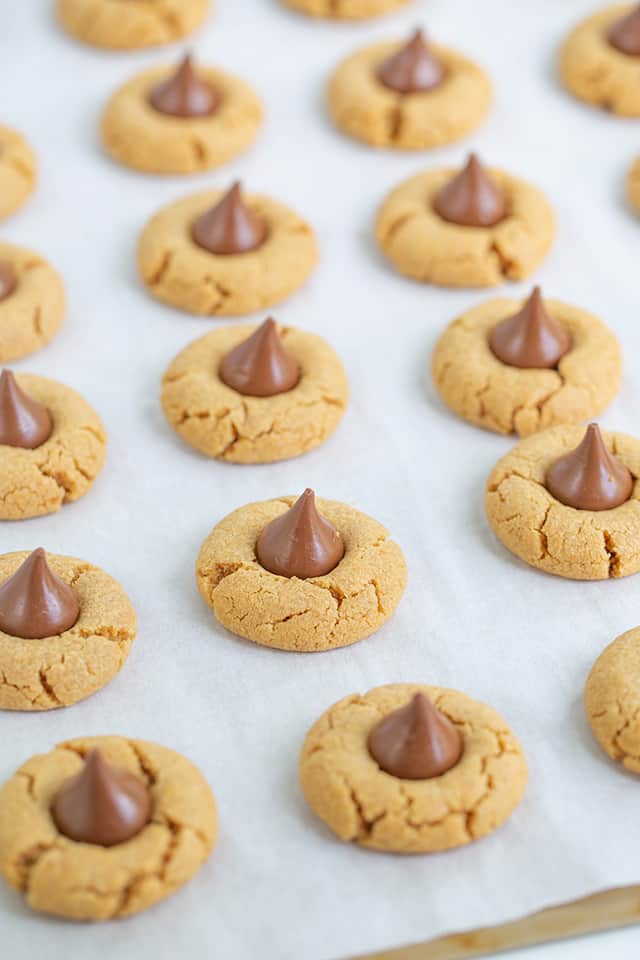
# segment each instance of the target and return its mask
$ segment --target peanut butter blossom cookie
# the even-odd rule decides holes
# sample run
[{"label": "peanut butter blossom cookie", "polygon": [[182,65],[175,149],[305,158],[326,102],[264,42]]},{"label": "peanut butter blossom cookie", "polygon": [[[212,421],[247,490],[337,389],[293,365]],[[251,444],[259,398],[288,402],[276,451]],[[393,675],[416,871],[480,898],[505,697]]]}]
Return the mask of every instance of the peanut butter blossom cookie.
[{"label": "peanut butter blossom cookie", "polygon": [[125,593],[117,582],[97,567],[78,559],[48,554],[39,548],[32,553],[11,553],[0,556],[0,709],[39,711],[68,706],[91,695],[110,681],[120,670],[127,658],[136,632],[136,615]]},{"label": "peanut butter blossom cookie", "polygon": [[239,182],[226,193],[215,191],[189,196],[163,209],[151,219],[143,231],[138,247],[138,264],[141,277],[149,292],[158,299],[192,314],[235,316],[259,311],[285,299],[304,284],[318,261],[316,240],[311,227],[289,208],[265,196],[251,195],[244,197]]},{"label": "peanut butter blossom cookie", "polygon": [[56,9],[59,22],[68,33],[78,40],[93,46],[115,49],[136,49],[173,42],[189,34],[201,24],[211,6],[211,0],[108,0],[57,0]]},{"label": "peanut butter blossom cookie", "polygon": [[388,533],[377,521],[340,502],[316,499],[308,488],[299,499],[288,497],[246,505],[227,516],[212,531],[203,544],[195,567],[199,591],[222,625],[234,633],[267,647],[308,652],[347,646],[374,633],[394,613],[406,586],[406,565],[401,549],[388,538]]},{"label": "peanut butter blossom cookie", "polygon": [[524,440],[498,462],[487,481],[486,510],[490,525],[506,547],[528,564],[554,574],[575,580],[592,580],[623,577],[640,570],[640,494],[636,480],[640,472],[640,440],[620,433],[601,433],[596,423],[588,427],[556,426]]},{"label": "peanut butter blossom cookie", "polygon": [[13,129],[0,125],[0,219],[4,219],[12,214],[22,206],[35,189],[37,173],[36,168],[36,161],[33,151],[22,135]]},{"label": "peanut butter blossom cookie", "polygon": [[342,19],[366,19],[388,13],[407,4],[410,0],[283,0],[284,5],[309,16]]},{"label": "peanut butter blossom cookie", "polygon": [[189,444],[208,456],[237,463],[265,463],[297,456],[323,443],[342,419],[348,399],[347,377],[338,356],[321,337],[292,328],[279,328],[270,317],[259,327],[227,327],[212,332],[192,343],[175,358],[164,375],[162,389],[162,406],[169,423]]},{"label": "peanut butter blossom cookie", "polygon": [[203,774],[183,756],[161,745],[117,736],[101,736],[72,740],[59,745],[49,753],[35,756],[22,765],[0,792],[0,871],[10,885],[22,892],[31,909],[67,919],[100,921],[133,916],[175,892],[189,880],[209,857],[217,838],[217,817],[215,801]]},{"label": "peanut butter blossom cookie", "polygon": [[340,64],[330,81],[328,92],[328,106],[335,123],[346,133],[373,146],[390,147],[401,149],[421,149],[440,146],[464,137],[481,123],[489,109],[492,96],[491,83],[483,70],[463,55],[445,48],[428,45],[419,29],[405,45],[394,42],[379,43],[362,49]]},{"label": "peanut butter blossom cookie", "polygon": [[595,662],[587,680],[584,693],[584,706],[595,738],[609,756],[634,773],[640,774],[640,628],[636,627],[620,636],[605,649]]},{"label": "peanut butter blossom cookie", "polygon": [[520,744],[501,717],[493,709],[457,691],[409,684],[396,684],[375,688],[363,696],[353,694],[331,707],[310,730],[304,742],[300,762],[300,782],[305,798],[315,813],[343,840],[378,850],[401,853],[430,853],[458,847],[487,835],[507,820],[522,798],[527,783],[527,766]]},{"label": "peanut butter blossom cookie", "polygon": [[555,216],[544,195],[535,187],[502,171],[484,169],[475,155],[471,154],[465,167],[459,172],[448,169],[431,170],[411,178],[392,191],[383,203],[377,216],[376,237],[380,248],[400,273],[422,282],[453,287],[483,287],[499,285],[506,280],[520,280],[532,273],[550,250],[555,234]]},{"label": "peanut butter blossom cookie", "polygon": [[101,421],[91,406],[77,393],[67,386],[38,376],[23,374],[15,376],[9,369],[0,372],[0,520],[24,519],[56,512],[64,504],[77,500],[89,490],[104,464],[107,438]]},{"label": "peanut butter blossom cookie", "polygon": [[58,274],[46,260],[32,251],[6,243],[0,243],[0,364],[21,358],[42,348],[54,337],[63,323],[65,310],[65,295],[63,282]]},{"label": "peanut butter blossom cookie", "polygon": [[137,75],[116,92],[106,108],[101,125],[103,143],[108,153],[120,163],[146,172],[186,174],[215,168],[227,162],[247,148],[256,137],[262,118],[262,108],[258,97],[245,82],[234,76],[211,67],[194,67],[188,55],[177,69],[154,68]]},{"label": "peanut butter blossom cookie", "polygon": [[622,371],[621,351],[615,334],[596,317],[581,309],[553,300],[544,300],[537,286],[525,302],[504,299],[492,300],[468,311],[450,324],[436,345],[432,359],[433,380],[444,402],[455,412],[470,422],[497,432],[527,435],[556,424],[581,422],[600,413],[614,397],[620,386]]},{"label": "peanut butter blossom cookie", "polygon": [[613,6],[602,10],[581,23],[570,33],[563,46],[560,58],[560,73],[564,84],[575,97],[589,104],[602,107],[622,116],[640,117],[640,6],[626,4]]}]

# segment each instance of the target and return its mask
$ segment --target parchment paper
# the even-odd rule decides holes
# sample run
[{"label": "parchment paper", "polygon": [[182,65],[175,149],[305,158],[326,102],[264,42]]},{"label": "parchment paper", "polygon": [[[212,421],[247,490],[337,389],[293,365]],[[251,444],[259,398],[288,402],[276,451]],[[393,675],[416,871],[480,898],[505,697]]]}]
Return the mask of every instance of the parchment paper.
[{"label": "parchment paper", "polygon": [[[53,259],[69,286],[67,327],[50,347],[15,367],[58,378],[80,390],[103,415],[111,436],[106,469],[89,496],[52,517],[0,526],[1,550],[45,548],[86,558],[121,579],[140,614],[139,636],[121,676],[90,701],[56,713],[0,716],[0,778],[6,779],[24,759],[71,735],[117,733],[156,740],[184,752],[203,769],[219,799],[222,836],[210,862],[182,894],[133,921],[88,929],[29,915],[18,896],[0,888],[2,953],[9,957],[148,957],[211,956],[241,960],[325,960],[514,917],[554,902],[638,880],[638,782],[609,762],[592,741],[581,707],[582,688],[592,661],[616,635],[640,622],[638,580],[577,584],[538,573],[516,561],[493,539],[483,515],[485,475],[513,442],[472,428],[444,411],[428,379],[429,351],[448,321],[492,292],[438,290],[406,282],[387,267],[371,242],[374,211],[391,186],[425,167],[460,162],[472,144],[485,160],[532,180],[547,192],[558,213],[558,245],[536,277],[548,295],[583,305],[608,321],[622,340],[626,363],[623,392],[601,421],[607,427],[640,434],[638,263],[640,226],[623,201],[623,176],[640,148],[639,126],[580,106],[561,91],[554,77],[554,50],[570,25],[594,8],[590,0],[424,0],[391,17],[360,24],[314,22],[285,11],[276,0],[220,0],[208,24],[189,45],[200,56],[253,80],[267,103],[267,123],[255,150],[219,173],[192,179],[147,177],[119,168],[102,155],[96,131],[100,111],[109,93],[139,68],[178,57],[183,48],[127,54],[106,53],[77,45],[57,30],[48,0],[3,3],[1,120],[25,131],[40,156],[41,181],[32,203],[0,228],[1,238],[33,247]],[[248,188],[268,192],[306,214],[318,232],[323,261],[306,289],[276,311],[278,319],[325,335],[349,367],[353,401],[340,431],[322,449],[290,463],[246,468],[209,462],[182,444],[165,423],[158,402],[160,375],[177,350],[221,321],[191,318],[152,302],[137,281],[134,259],[138,231],[157,208],[191,190],[224,185],[240,175]],[[515,817],[495,835],[457,853],[413,858],[377,855],[341,844],[308,812],[297,787],[297,755],[307,728],[335,699],[391,681],[422,681],[453,686],[496,706],[521,737],[530,763],[530,787]],[[343,651],[312,655],[277,653],[225,635],[196,592],[193,569],[200,543],[220,517],[243,503],[302,490],[306,485],[372,514],[387,525],[407,553],[411,582],[397,614],[375,637]],[[497,102],[488,122],[469,143],[427,154],[376,153],[346,140],[329,125],[323,106],[323,84],[337,61],[361,44],[408,33],[418,23],[487,66],[495,81]]]}]

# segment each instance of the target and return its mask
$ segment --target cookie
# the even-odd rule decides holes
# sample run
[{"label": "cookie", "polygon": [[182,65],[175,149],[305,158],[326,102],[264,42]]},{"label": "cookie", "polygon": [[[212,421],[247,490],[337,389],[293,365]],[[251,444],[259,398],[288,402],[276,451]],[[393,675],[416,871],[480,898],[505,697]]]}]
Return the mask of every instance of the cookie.
[{"label": "cookie", "polygon": [[[137,74],[120,88],[109,101],[102,118],[101,131],[103,145],[112,158],[123,165],[145,172],[163,174],[188,174],[216,168],[226,163],[248,148],[257,136],[263,113],[260,100],[250,86],[238,77],[213,67],[197,66],[197,82],[209,88],[216,94],[211,106],[212,113],[201,115],[172,115],[155,108],[150,99],[151,93],[173,76],[174,67],[155,67]],[[201,109],[194,95],[193,110]]]},{"label": "cookie", "polygon": [[640,156],[635,161],[629,172],[627,182],[627,193],[630,204],[636,213],[640,216]]},{"label": "cookie", "polygon": [[434,202],[459,171],[449,169],[436,169],[424,172],[405,181],[388,195],[378,213],[375,231],[377,242],[384,254],[401,274],[421,282],[452,287],[488,287],[525,278],[537,268],[551,248],[555,233],[555,218],[551,207],[543,194],[532,185],[501,170],[491,169],[487,172],[505,197],[506,215],[493,226],[465,226],[445,220],[435,209]]},{"label": "cookie", "polygon": [[578,99],[591,105],[601,107],[621,116],[636,117],[640,115],[640,49],[633,56],[617,48],[612,41],[611,29],[638,6],[625,4],[605,8],[580,23],[570,32],[561,49],[559,64],[560,77],[566,89]]},{"label": "cookie", "polygon": [[491,82],[485,72],[471,60],[456,51],[434,45],[427,48],[435,61],[442,69],[443,77],[429,90],[403,93],[381,82],[378,72],[388,59],[403,51],[402,42],[392,41],[367,46],[349,57],[338,66],[329,83],[327,94],[328,109],[336,125],[348,135],[373,146],[412,150],[438,147],[460,139],[479,126],[486,116],[492,100]]},{"label": "cookie", "polygon": [[135,0],[123,3],[119,0],[57,0],[56,13],[61,26],[74,38],[84,43],[102,48],[130,50],[174,42],[191,33],[203,22],[211,6],[210,0]]},{"label": "cookie", "polygon": [[602,432],[607,450],[630,471],[633,481],[629,499],[612,509],[577,509],[559,501],[547,488],[545,482],[551,467],[558,459],[574,450],[586,436],[584,427],[563,425],[550,428],[525,439],[497,463],[489,477],[486,490],[486,513],[494,533],[510,551],[530,565],[550,573],[570,579],[591,580],[623,577],[640,571],[640,490],[634,479],[640,474],[640,441],[633,437],[618,433]]},{"label": "cookie", "polygon": [[[35,352],[51,341],[62,325],[65,312],[65,292],[61,277],[44,258],[30,250],[0,241],[0,364],[16,360]],[[8,287],[2,281],[8,272],[10,279]]]},{"label": "cookie", "polygon": [[187,443],[207,456],[237,463],[268,463],[297,456],[320,445],[333,433],[344,414],[348,398],[347,378],[340,360],[331,347],[319,336],[289,326],[279,329],[283,344],[300,365],[300,377],[294,388],[272,396],[247,396],[227,385],[220,376],[221,362],[230,352],[259,329],[253,326],[237,326],[218,329],[191,343],[169,365],[162,382],[162,406],[168,422]]},{"label": "cookie", "polygon": [[[31,909],[69,919],[101,921],[135,915],[175,892],[192,877],[211,854],[218,833],[215,800],[201,772],[182,755],[157,744],[116,736],[78,738],[60,744],[49,753],[35,756],[22,765],[0,792],[0,871],[10,885],[23,893]],[[108,848],[72,840],[59,831],[50,810],[61,788],[82,770],[85,756],[97,747],[108,762],[136,777],[151,795],[151,820],[132,840]]]},{"label": "cookie", "polygon": [[570,335],[570,347],[552,369],[525,369],[501,361],[491,348],[490,335],[497,325],[524,308],[521,301],[510,299],[493,299],[467,311],[448,326],[434,349],[431,366],[433,380],[442,399],[449,408],[471,423],[502,434],[516,433],[525,436],[542,429],[564,423],[579,423],[598,414],[608,405],[619,390],[622,374],[622,362],[620,346],[613,332],[597,317],[580,308],[554,300],[544,300],[544,308]]},{"label": "cookie", "polygon": [[[456,690],[410,684],[393,684],[375,688],[364,695],[352,694],[332,706],[311,728],[302,747],[299,772],[301,788],[310,808],[344,841],[351,841],[375,850],[402,853],[430,853],[458,847],[485,836],[506,821],[521,800],[527,783],[527,766],[521,746],[498,712]],[[393,711],[406,705],[417,692],[426,695],[463,736],[463,750],[459,762],[444,774],[427,779],[403,779],[384,772],[369,751],[368,740],[376,725]]]},{"label": "cookie", "polygon": [[29,374],[16,374],[15,379],[22,391],[49,411],[53,427],[48,438],[34,449],[0,443],[0,520],[19,520],[54,513],[63,505],[77,500],[89,491],[104,464],[107,438],[102,422],[91,406],[74,390],[53,380]]},{"label": "cookie", "polygon": [[331,500],[318,500],[318,511],[337,529],[344,545],[344,556],[329,573],[304,579],[279,575],[264,567],[257,558],[257,542],[270,523],[291,511],[296,497],[284,497],[241,507],[227,516],[215,526],[203,544],[195,567],[198,590],[221,624],[233,633],[262,645],[282,649],[308,652],[333,649],[354,643],[377,631],[393,613],[400,600],[406,586],[406,564],[400,547],[390,540],[384,527],[375,520],[347,505]]},{"label": "cookie", "polygon": [[[46,563],[52,572],[71,588],[79,608],[77,619],[71,618],[72,626],[55,634],[35,637],[18,626],[12,628],[22,634],[5,632],[0,623],[0,710],[43,711],[71,705],[95,693],[115,677],[128,657],[136,632],[136,616],[129,600],[119,583],[102,570],[83,560],[47,553]],[[26,551],[0,555],[0,590],[27,560],[35,560],[38,551],[30,556]],[[8,599],[0,611],[0,617],[9,616]]]},{"label": "cookie", "polygon": [[36,158],[31,148],[22,135],[13,129],[0,125],[0,220],[8,217],[22,206],[35,189],[37,176],[36,163]]},{"label": "cookie", "polygon": [[636,627],[616,638],[600,655],[593,665],[586,683],[584,694],[584,705],[593,734],[608,756],[634,773],[640,773],[640,643],[640,628]]},{"label": "cookie", "polygon": [[214,253],[194,240],[193,229],[198,220],[212,213],[228,200],[232,192],[210,191],[186,197],[164,208],[149,221],[141,236],[138,249],[138,267],[143,283],[152,296],[181,310],[198,315],[235,316],[261,311],[285,299],[304,284],[317,262],[318,254],[314,233],[310,226],[288,207],[264,195],[248,195],[245,206],[265,226],[265,235],[256,247],[240,253]]},{"label": "cookie", "polygon": [[390,12],[407,4],[410,0],[283,0],[285,6],[312,17],[322,17],[338,19],[364,19],[376,17]]}]

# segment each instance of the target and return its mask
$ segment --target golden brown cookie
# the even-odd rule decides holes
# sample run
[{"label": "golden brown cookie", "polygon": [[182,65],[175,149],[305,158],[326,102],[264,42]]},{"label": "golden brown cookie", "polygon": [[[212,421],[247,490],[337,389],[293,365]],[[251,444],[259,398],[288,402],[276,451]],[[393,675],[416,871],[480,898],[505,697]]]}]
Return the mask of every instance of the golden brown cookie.
[{"label": "golden brown cookie", "polygon": [[[486,493],[486,513],[494,533],[510,551],[530,565],[559,576],[579,580],[593,580],[623,577],[640,571],[640,489],[636,481],[630,500],[613,509],[593,511],[575,509],[560,502],[546,489],[545,480],[548,469],[558,458],[576,448],[584,436],[585,428],[578,426],[557,426],[528,437],[498,462],[488,478]],[[627,434],[602,432],[606,447],[624,463],[635,479],[640,475],[640,441]]]},{"label": "golden brown cookie", "polygon": [[35,156],[31,148],[22,135],[13,129],[0,125],[0,219],[5,219],[22,206],[35,189],[37,174]]},{"label": "golden brown cookie", "polygon": [[613,24],[632,11],[636,5],[625,4],[612,6],[601,10],[576,26],[567,37],[561,49],[559,67],[561,79],[566,88],[577,98],[589,104],[602,107],[622,116],[640,116],[640,57],[624,54],[609,42],[608,34]]},{"label": "golden brown cookie", "polygon": [[640,156],[635,161],[629,172],[627,182],[627,193],[630,204],[636,213],[640,216]]},{"label": "golden brown cookie", "polygon": [[[111,681],[124,665],[136,634],[136,615],[127,596],[119,583],[102,570],[85,561],[47,553],[47,560],[53,572],[73,587],[80,604],[80,616],[73,627],[59,635],[42,639],[20,639],[0,631],[0,710],[43,711],[71,705],[91,695]],[[4,583],[21,565],[28,556],[27,551],[0,555],[0,584]]]},{"label": "golden brown cookie", "polygon": [[[0,871],[10,885],[23,893],[29,906],[36,911],[76,920],[107,920],[135,915],[168,896],[185,884],[209,857],[217,838],[217,817],[214,796],[200,771],[183,756],[158,744],[115,736],[78,738],[61,744],[49,753],[35,756],[25,762],[0,791]],[[133,839],[109,848],[72,841],[57,830],[49,809],[62,785],[81,770],[86,753],[98,747],[108,762],[133,774],[149,787],[153,802],[151,821]]]},{"label": "golden brown cookie", "polygon": [[220,377],[219,370],[223,358],[257,329],[254,325],[218,329],[191,343],[170,364],[162,380],[162,406],[168,421],[186,442],[207,456],[237,463],[268,463],[297,456],[320,445],[333,433],[344,414],[348,398],[348,385],[345,371],[336,353],[321,337],[295,328],[280,328],[281,338],[286,348],[302,367],[302,374],[297,386],[286,392],[267,397],[246,396],[229,387]]},{"label": "golden brown cookie", "polygon": [[[436,852],[461,846],[487,835],[507,820],[522,798],[527,782],[527,764],[518,740],[495,710],[455,690],[411,684],[393,684],[375,688],[364,695],[352,694],[332,706],[309,730],[302,749],[299,774],[302,791],[312,810],[343,840],[381,851],[404,853]],[[443,775],[424,780],[404,780],[383,772],[370,754],[366,742],[371,731],[384,716],[408,703],[417,692],[424,692],[436,706],[463,734],[464,746],[461,760]]]},{"label": "golden brown cookie", "polygon": [[128,0],[124,3],[120,0],[57,0],[56,9],[58,20],[65,30],[76,39],[90,45],[104,48],[130,50],[174,42],[194,31],[204,20],[211,6],[211,0]]},{"label": "golden brown cookie", "polygon": [[55,381],[29,374],[15,374],[18,385],[31,397],[48,407],[53,420],[53,430],[48,440],[34,450],[0,445],[0,520],[26,519],[56,512],[62,505],[79,499],[91,488],[105,461],[107,437],[102,422],[91,406],[73,389]]},{"label": "golden brown cookie", "polygon": [[432,358],[432,374],[434,382],[444,402],[456,413],[473,424],[504,434],[515,432],[523,436],[560,423],[579,423],[600,413],[619,391],[622,373],[622,361],[619,343],[611,330],[598,318],[582,309],[554,300],[545,300],[546,309],[571,334],[572,346],[554,369],[524,369],[504,363],[495,356],[489,344],[489,334],[498,323],[521,309],[523,302],[511,299],[493,299],[469,310],[449,325],[436,345]]},{"label": "golden brown cookie", "polygon": [[376,75],[380,65],[402,47],[402,41],[380,43],[361,49],[340,64],[330,80],[327,96],[329,112],[338,127],[352,137],[374,146],[402,149],[419,149],[432,148],[453,142],[467,135],[483,121],[491,104],[492,94],[491,82],[485,72],[471,60],[455,51],[432,44],[432,52],[445,69],[444,81],[434,89],[419,93],[400,94],[382,84]]},{"label": "golden brown cookie", "polygon": [[618,637],[603,651],[595,662],[587,680],[584,693],[584,706],[595,738],[609,756],[634,773],[640,773],[640,628],[636,627]]},{"label": "golden brown cookie", "polygon": [[140,275],[149,292],[159,300],[192,314],[234,316],[260,311],[285,299],[302,286],[317,263],[318,255],[313,229],[288,207],[263,195],[248,195],[247,203],[268,225],[268,239],[257,249],[243,254],[215,255],[195,243],[190,232],[193,222],[222,199],[226,192],[218,190],[188,196],[164,208],[149,221],[142,233],[138,249],[138,266]]},{"label": "golden brown cookie", "polygon": [[390,540],[384,527],[375,520],[347,505],[331,500],[318,500],[318,510],[340,531],[345,547],[344,557],[328,575],[304,580],[279,576],[266,570],[256,559],[256,542],[261,532],[271,521],[288,511],[296,497],[282,498],[250,504],[231,513],[216,525],[202,545],[196,565],[196,577],[199,591],[222,625],[233,633],[262,645],[282,649],[308,652],[333,649],[354,643],[377,631],[397,607],[406,586],[406,564],[400,547]]},{"label": "golden brown cookie", "polygon": [[61,277],[45,259],[33,251],[6,243],[0,243],[0,263],[8,264],[15,280],[15,285],[11,293],[0,301],[0,364],[19,359],[44,347],[55,335],[63,324],[65,309],[65,292]]},{"label": "golden brown cookie", "polygon": [[166,115],[153,108],[149,100],[150,91],[173,73],[176,67],[153,67],[137,74],[116,92],[109,102],[102,117],[101,130],[102,140],[106,150],[115,160],[129,167],[146,172],[164,174],[187,174],[216,168],[226,163],[245,150],[257,136],[263,113],[260,101],[251,87],[238,77],[211,67],[198,66],[197,75],[221,95],[219,108],[209,116],[184,118]]},{"label": "golden brown cookie", "polygon": [[555,236],[555,220],[553,211],[543,193],[528,183],[494,168],[488,172],[506,195],[508,213],[504,220],[491,227],[465,227],[446,221],[433,208],[436,195],[456,174],[456,170],[448,168],[430,170],[404,181],[387,196],[379,210],[375,230],[377,242],[385,255],[400,273],[421,282],[453,287],[483,287],[500,285],[507,280],[521,280],[533,272],[550,250]]},{"label": "golden brown cookie", "polygon": [[364,19],[376,17],[390,12],[407,4],[410,0],[283,0],[285,5],[301,13],[314,17],[322,17],[340,19]]}]

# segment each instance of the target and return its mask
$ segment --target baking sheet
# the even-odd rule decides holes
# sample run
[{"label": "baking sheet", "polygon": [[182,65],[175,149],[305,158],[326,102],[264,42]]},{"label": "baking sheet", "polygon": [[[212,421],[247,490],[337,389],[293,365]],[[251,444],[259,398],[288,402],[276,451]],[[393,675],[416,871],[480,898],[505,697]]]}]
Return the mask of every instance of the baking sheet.
[{"label": "baking sheet", "polygon": [[[639,622],[638,579],[581,585],[546,576],[520,564],[494,540],[483,517],[485,475],[512,442],[472,428],[443,410],[428,379],[428,354],[447,321],[492,292],[444,291],[413,284],[392,273],[377,253],[370,234],[376,206],[395,183],[428,166],[460,162],[471,143],[485,159],[532,180],[547,192],[559,214],[557,246],[536,277],[548,295],[583,305],[608,321],[622,339],[627,369],[622,393],[601,421],[606,427],[639,433],[640,332],[637,287],[639,225],[623,203],[623,176],[640,146],[637,125],[581,107],[559,89],[553,75],[555,47],[569,26],[595,6],[587,0],[419,0],[397,15],[360,25],[313,22],[284,11],[275,0],[220,0],[214,16],[190,45],[199,57],[241,73],[261,90],[269,112],[258,146],[222,172],[197,178],[147,178],[113,165],[101,153],[95,128],[108,93],[137,69],[177,57],[182,48],[126,54],[105,53],[76,45],[56,29],[49,0],[7,5],[2,42],[1,120],[25,131],[39,154],[42,181],[31,204],[0,227],[2,239],[33,247],[51,258],[68,282],[69,312],[66,328],[50,347],[15,368],[51,376],[78,388],[101,411],[111,436],[106,469],[89,496],[52,517],[0,526],[1,551],[37,547],[79,556],[104,567],[125,585],[140,616],[139,635],[123,673],[100,694],[67,710],[39,715],[1,715],[0,779],[5,779],[26,758],[71,735],[117,733],[152,739],[184,752],[204,770],[219,800],[222,836],[210,862],[181,894],[133,921],[86,929],[30,915],[16,894],[0,888],[0,928],[7,957],[64,956],[79,948],[85,957],[212,955],[240,960],[326,960],[510,918],[555,902],[638,880],[637,781],[608,762],[591,740],[580,701],[589,665],[611,639]],[[225,185],[240,175],[249,189],[268,192],[306,214],[318,232],[323,261],[306,289],[275,311],[279,320],[321,333],[339,350],[349,370],[353,400],[339,432],[324,447],[296,461],[263,467],[239,467],[206,461],[181,443],[165,423],[158,402],[160,375],[176,351],[220,322],[191,318],[149,300],[137,281],[134,260],[137,233],[155,209],[190,190]],[[341,844],[309,813],[297,787],[297,755],[306,730],[329,704],[351,692],[394,681],[421,681],[459,688],[499,709],[521,737],[530,762],[530,787],[514,818],[495,835],[459,852],[412,858],[379,855]],[[407,553],[409,588],[395,618],[373,638],[339,652],[300,656],[260,648],[223,632],[196,592],[193,569],[200,543],[220,517],[245,502],[300,491],[309,484],[323,495],[353,503],[386,524]],[[487,66],[496,82],[496,103],[488,123],[468,143],[422,155],[375,152],[350,142],[331,128],[323,108],[323,85],[334,64],[358,45],[407,33],[418,23]]]}]

